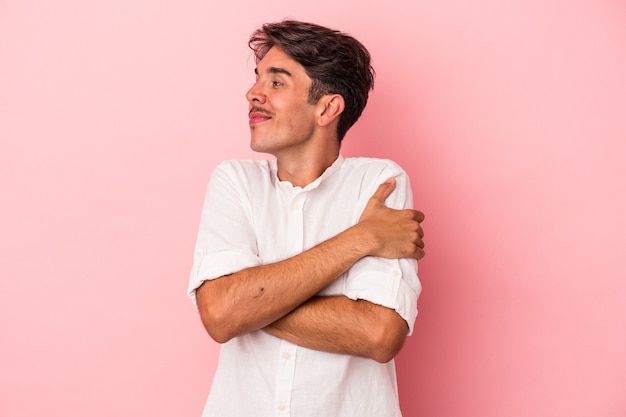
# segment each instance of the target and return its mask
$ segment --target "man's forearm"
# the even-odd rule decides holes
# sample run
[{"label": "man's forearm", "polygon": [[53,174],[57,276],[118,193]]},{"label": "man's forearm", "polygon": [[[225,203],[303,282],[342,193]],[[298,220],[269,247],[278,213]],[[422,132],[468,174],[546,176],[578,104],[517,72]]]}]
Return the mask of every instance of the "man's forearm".
[{"label": "man's forearm", "polygon": [[366,357],[382,362],[390,361],[400,349],[405,339],[408,329],[406,322],[394,310],[362,300],[353,300],[343,296],[331,296],[329,297],[314,297],[285,316],[264,328],[267,333],[311,349]]}]

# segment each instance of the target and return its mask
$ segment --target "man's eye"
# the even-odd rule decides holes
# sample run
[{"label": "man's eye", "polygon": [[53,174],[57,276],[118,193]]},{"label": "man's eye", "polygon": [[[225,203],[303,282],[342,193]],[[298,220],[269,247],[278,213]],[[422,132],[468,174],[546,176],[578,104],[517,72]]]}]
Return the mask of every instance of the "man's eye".
[{"label": "man's eye", "polygon": [[283,85],[283,83],[279,81],[273,81],[271,83],[273,88],[274,87],[279,87]]}]

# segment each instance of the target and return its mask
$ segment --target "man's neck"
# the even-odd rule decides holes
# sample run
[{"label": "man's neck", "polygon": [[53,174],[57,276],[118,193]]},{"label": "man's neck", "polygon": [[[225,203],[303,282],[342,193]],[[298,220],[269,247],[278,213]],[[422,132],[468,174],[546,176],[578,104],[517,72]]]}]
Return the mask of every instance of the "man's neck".
[{"label": "man's neck", "polygon": [[339,145],[335,147],[324,147],[314,152],[310,152],[299,154],[277,155],[278,178],[282,181],[290,181],[294,186],[298,186],[303,188],[321,176],[327,168],[331,166],[336,160],[339,154]]}]

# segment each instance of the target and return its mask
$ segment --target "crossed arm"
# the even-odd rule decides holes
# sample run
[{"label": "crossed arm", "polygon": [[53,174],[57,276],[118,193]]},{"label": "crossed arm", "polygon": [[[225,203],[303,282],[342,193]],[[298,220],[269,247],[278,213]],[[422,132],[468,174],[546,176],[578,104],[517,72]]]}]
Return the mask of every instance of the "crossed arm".
[{"label": "crossed arm", "polygon": [[414,210],[393,210],[383,204],[395,186],[395,180],[390,180],[380,186],[370,199],[358,223],[335,236],[304,252],[279,262],[247,268],[227,276],[205,282],[195,291],[202,322],[213,339],[221,343],[241,334],[261,329],[276,336],[313,349],[363,356],[383,362],[390,360],[401,347],[407,332],[407,324],[394,310],[362,300],[355,301],[342,296],[316,297],[318,293],[364,256],[377,256],[387,258],[420,258],[424,256],[421,225],[423,214]]}]

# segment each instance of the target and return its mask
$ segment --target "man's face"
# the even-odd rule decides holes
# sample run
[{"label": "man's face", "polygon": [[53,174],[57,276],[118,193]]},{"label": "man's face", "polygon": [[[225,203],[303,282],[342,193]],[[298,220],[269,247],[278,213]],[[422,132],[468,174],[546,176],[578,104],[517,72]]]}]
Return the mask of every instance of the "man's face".
[{"label": "man's face", "polygon": [[272,47],[258,65],[256,69],[256,81],[246,94],[249,105],[249,122],[251,134],[251,147],[254,151],[268,153],[276,155],[284,151],[296,151],[304,148],[314,132],[315,124],[315,113],[316,105],[308,103],[308,91],[311,84],[311,80],[306,73],[303,66],[276,47]]}]

